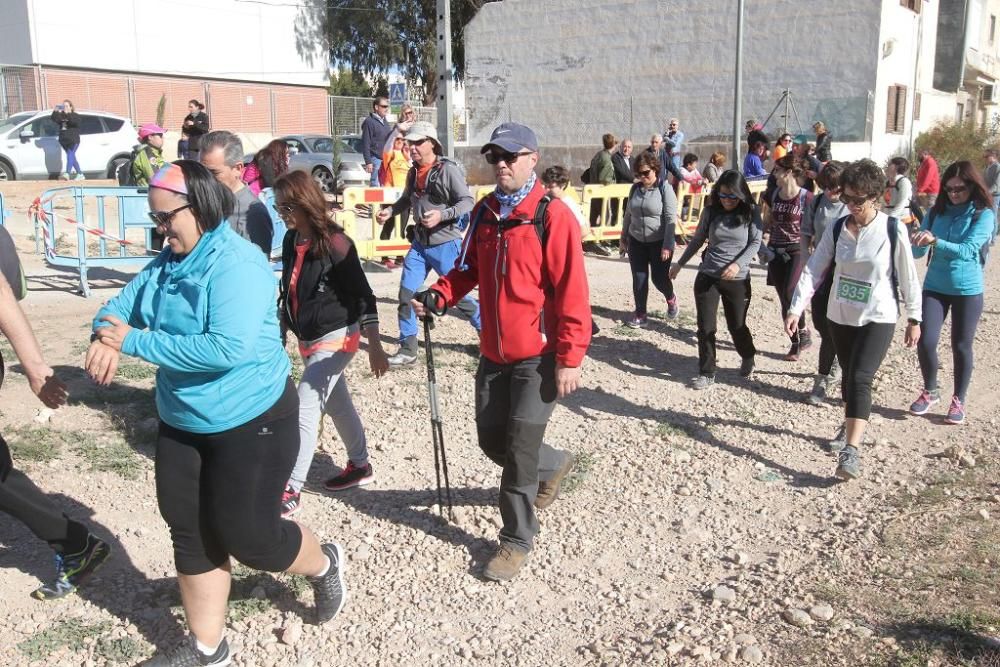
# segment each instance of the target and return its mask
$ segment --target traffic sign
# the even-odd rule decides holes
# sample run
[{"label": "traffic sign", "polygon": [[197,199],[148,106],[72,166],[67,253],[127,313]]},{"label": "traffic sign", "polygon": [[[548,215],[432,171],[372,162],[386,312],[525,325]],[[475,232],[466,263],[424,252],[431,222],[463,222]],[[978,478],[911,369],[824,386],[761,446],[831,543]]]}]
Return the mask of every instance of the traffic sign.
[{"label": "traffic sign", "polygon": [[406,88],[405,83],[394,83],[389,85],[389,99],[391,112],[395,114],[400,113],[402,105],[406,102]]}]

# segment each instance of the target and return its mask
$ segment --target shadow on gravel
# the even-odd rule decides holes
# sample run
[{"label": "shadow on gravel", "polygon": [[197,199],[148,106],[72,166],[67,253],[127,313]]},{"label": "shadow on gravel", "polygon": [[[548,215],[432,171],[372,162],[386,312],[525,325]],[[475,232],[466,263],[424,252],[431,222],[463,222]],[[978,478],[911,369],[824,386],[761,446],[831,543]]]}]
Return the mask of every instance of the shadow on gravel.
[{"label": "shadow on gravel", "polygon": [[694,440],[715,447],[736,457],[748,459],[761,463],[785,476],[791,477],[789,484],[794,487],[831,488],[839,483],[835,477],[822,477],[812,473],[795,470],[755,452],[722,440],[713,434],[711,428],[717,426],[727,426],[756,431],[762,434],[791,436],[797,438],[804,438],[803,434],[774,426],[756,424],[749,421],[683,414],[674,410],[638,406],[618,396],[599,390],[582,388],[561,401],[565,407],[584,416],[590,416],[583,409],[590,409],[628,418],[652,419],[662,424],[668,424],[682,431]]},{"label": "shadow on gravel", "polygon": [[962,663],[974,666],[1000,665],[1000,638],[986,636],[975,632],[972,628],[966,628],[935,621],[929,620],[891,624],[884,629],[884,634],[895,637],[900,646],[906,650],[919,654],[927,652],[928,645],[939,647],[948,655],[960,659]]},{"label": "shadow on gravel", "polygon": [[626,374],[654,377],[660,377],[680,382],[686,381],[688,376],[687,369],[696,372],[697,361],[683,355],[666,351],[647,341],[638,338],[623,341],[598,334],[592,341],[587,353],[588,357],[607,364]]},{"label": "shadow on gravel", "polygon": [[[71,518],[85,523],[89,529],[111,547],[112,554],[104,566],[79,588],[76,595],[128,624],[134,624],[145,640],[158,648],[169,648],[178,643],[184,636],[183,628],[170,616],[169,607],[179,603],[176,580],[172,577],[152,581],[133,564],[122,544],[108,528],[92,519],[94,512],[90,507],[62,494],[54,493],[49,496]],[[47,547],[19,523],[2,518],[3,534],[13,536],[12,543],[19,547],[0,550],[0,568],[16,568],[42,581],[52,580],[54,565]],[[59,602],[36,603],[40,609],[55,612]],[[26,597],[31,591],[22,591]]]}]

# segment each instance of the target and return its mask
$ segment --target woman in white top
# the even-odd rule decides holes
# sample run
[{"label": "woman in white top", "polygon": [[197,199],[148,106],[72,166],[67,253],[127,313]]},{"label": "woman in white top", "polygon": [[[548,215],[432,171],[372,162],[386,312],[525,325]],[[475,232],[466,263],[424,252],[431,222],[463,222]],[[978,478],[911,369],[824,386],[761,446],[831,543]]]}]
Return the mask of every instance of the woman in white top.
[{"label": "woman in white top", "polygon": [[875,205],[884,188],[884,173],[872,160],[861,160],[848,165],[841,175],[842,199],[851,215],[828,227],[800,276],[785,323],[787,334],[794,336],[802,314],[816,290],[832,271],[832,283],[827,312],[829,327],[843,372],[841,387],[845,405],[845,424],[829,446],[830,451],[839,452],[837,476],[847,481],[860,475],[859,449],[870,414],[872,381],[891,344],[901,301],[908,320],[905,335],[905,346],[914,348],[920,336],[921,289],[911,252],[906,226],[897,219],[893,224]]},{"label": "woman in white top", "polygon": [[888,182],[885,194],[885,204],[881,210],[889,217],[894,217],[907,225],[911,223],[910,202],[913,196],[913,185],[906,175],[909,171],[910,165],[907,159],[903,157],[896,157],[891,159],[886,171]]}]

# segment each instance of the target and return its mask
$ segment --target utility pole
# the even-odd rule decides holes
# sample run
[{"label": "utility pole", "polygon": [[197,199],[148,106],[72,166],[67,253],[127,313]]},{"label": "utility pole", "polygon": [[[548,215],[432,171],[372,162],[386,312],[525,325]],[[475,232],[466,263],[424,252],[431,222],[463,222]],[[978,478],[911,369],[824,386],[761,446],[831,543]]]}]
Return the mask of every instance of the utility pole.
[{"label": "utility pole", "polygon": [[451,19],[450,0],[437,0],[437,36],[436,51],[438,60],[437,65],[437,87],[438,135],[445,156],[454,157],[453,107],[453,77],[451,35]]},{"label": "utility pole", "polygon": [[743,39],[744,0],[738,0],[736,48],[735,79],[732,157],[731,168],[737,170],[741,168],[740,156],[742,105],[742,63]]}]

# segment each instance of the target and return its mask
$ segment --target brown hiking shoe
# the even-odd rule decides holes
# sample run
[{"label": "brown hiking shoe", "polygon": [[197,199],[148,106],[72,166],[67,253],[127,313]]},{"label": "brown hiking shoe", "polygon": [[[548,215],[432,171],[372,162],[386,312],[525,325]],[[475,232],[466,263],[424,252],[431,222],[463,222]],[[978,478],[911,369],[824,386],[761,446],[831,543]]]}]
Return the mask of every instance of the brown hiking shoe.
[{"label": "brown hiking shoe", "polygon": [[529,552],[521,550],[515,547],[501,543],[496,552],[487,564],[483,572],[483,578],[492,581],[508,581],[514,577],[527,559]]},{"label": "brown hiking shoe", "polygon": [[540,510],[546,508],[552,504],[557,497],[563,480],[571,471],[575,463],[575,457],[571,454],[567,452],[565,462],[556,472],[551,480],[539,482],[538,490],[534,504],[535,508]]}]

